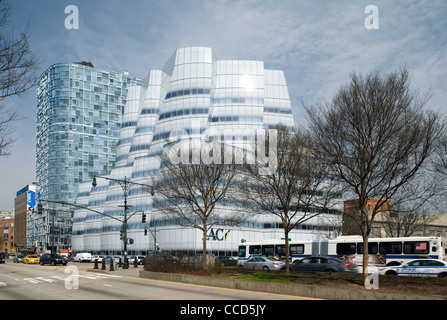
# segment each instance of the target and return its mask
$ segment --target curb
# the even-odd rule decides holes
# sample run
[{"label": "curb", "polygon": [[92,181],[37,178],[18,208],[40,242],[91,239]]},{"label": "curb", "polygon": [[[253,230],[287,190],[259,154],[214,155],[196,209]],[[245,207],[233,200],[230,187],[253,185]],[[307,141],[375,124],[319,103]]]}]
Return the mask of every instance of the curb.
[{"label": "curb", "polygon": [[159,280],[217,287],[242,290],[264,292],[297,296],[317,299],[338,300],[447,300],[447,297],[436,295],[426,295],[410,294],[372,290],[367,290],[340,288],[324,286],[316,286],[295,284],[232,279],[204,276],[195,276],[191,275],[144,271],[140,271],[140,277],[148,279]]}]

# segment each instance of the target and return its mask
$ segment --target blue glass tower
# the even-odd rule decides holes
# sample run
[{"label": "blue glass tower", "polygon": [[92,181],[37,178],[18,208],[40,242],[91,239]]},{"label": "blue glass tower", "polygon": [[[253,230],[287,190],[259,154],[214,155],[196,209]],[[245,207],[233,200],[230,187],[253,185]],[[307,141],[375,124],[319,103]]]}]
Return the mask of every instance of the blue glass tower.
[{"label": "blue glass tower", "polygon": [[[127,72],[120,73],[96,68],[89,62],[55,64],[48,68],[41,78],[37,90],[36,164],[36,176],[38,188],[42,198],[53,201],[75,203],[79,183],[92,178],[94,174],[109,174],[114,164],[122,117],[127,100],[127,91],[129,87],[141,84],[141,80],[134,77],[129,76]],[[65,230],[55,237],[54,246],[60,247],[70,247],[71,229],[71,224],[68,218],[65,222]],[[37,241],[38,248],[45,249],[49,246],[48,233],[49,228],[45,231],[44,220],[48,225],[48,219],[42,219],[42,226],[34,228],[43,235]],[[72,215],[63,210],[53,209],[62,205],[47,205],[59,216]]]}]

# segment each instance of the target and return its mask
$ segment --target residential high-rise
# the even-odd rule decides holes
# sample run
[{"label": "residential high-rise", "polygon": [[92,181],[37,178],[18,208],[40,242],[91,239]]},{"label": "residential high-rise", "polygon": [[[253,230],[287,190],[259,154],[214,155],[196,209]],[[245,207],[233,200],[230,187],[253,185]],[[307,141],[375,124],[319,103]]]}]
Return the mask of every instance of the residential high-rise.
[{"label": "residential high-rise", "polygon": [[[151,70],[141,85],[130,88],[118,142],[116,164],[107,178],[150,184],[150,178],[160,170],[159,152],[168,145],[167,138],[180,134],[187,139],[204,139],[207,132],[219,133],[220,140],[233,146],[243,146],[256,130],[269,129],[280,123],[293,130],[294,123],[288,91],[283,71],[266,69],[263,61],[237,60],[217,60],[211,48],[201,47],[187,47],[176,50],[161,70]],[[122,228],[124,193],[118,182],[97,178],[97,185],[92,188],[92,178],[80,184],[77,202],[92,210],[77,208],[74,213],[72,248],[74,252],[86,251],[112,254],[123,252],[123,244],[120,235]],[[154,234],[161,250],[193,251],[202,249],[202,234],[196,229],[183,227],[152,206],[152,198],[148,189],[134,184],[127,192],[127,204],[130,208],[127,226],[127,237],[133,240],[127,245],[128,254],[138,254],[155,249]],[[209,233],[207,249],[216,254],[235,254],[238,242],[242,239],[249,241],[261,240],[265,238],[279,238],[284,234],[279,219],[266,215],[261,218],[254,218],[231,230],[224,226],[216,225]],[[322,214],[318,219],[310,220],[292,233],[299,239],[308,239],[314,237],[318,226],[324,224]],[[142,212],[148,217],[146,223],[142,223]],[[147,226],[150,232],[145,236],[144,231]]]},{"label": "residential high-rise", "polygon": [[32,243],[28,242],[27,235],[27,230],[30,224],[28,220],[32,214],[29,209],[34,206],[35,200],[36,185],[37,184],[33,183],[28,185],[17,191],[16,196],[14,200],[14,204],[15,232],[15,246],[18,251],[22,250],[26,252],[26,250],[32,247]]},{"label": "residential high-rise", "polygon": [[[55,64],[48,68],[41,78],[37,90],[36,171],[36,182],[42,199],[60,202],[74,203],[78,192],[78,186],[80,182],[92,178],[94,174],[109,174],[115,161],[119,133],[123,113],[126,102],[128,88],[141,83],[139,79],[129,76],[127,72],[120,73],[96,68],[89,62]],[[60,219],[68,230],[56,236],[54,242],[55,246],[62,248],[70,246],[71,230],[71,207],[61,210],[55,208],[65,207],[62,203],[44,203],[45,208],[44,215],[51,211],[56,215],[56,225]],[[38,247],[46,250],[50,242],[49,238],[50,229],[49,224],[53,219],[41,219],[42,225],[46,225],[39,236]]]}]

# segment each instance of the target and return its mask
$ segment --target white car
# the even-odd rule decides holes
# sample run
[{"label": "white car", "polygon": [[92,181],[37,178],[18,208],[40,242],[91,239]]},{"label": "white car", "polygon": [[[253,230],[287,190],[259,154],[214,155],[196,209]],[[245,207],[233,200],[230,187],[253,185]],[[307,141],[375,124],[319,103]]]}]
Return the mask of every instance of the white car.
[{"label": "white car", "polygon": [[101,263],[104,258],[104,256],[100,255],[94,255],[93,257],[92,255],[92,260],[90,261],[95,262],[96,258],[98,261],[98,263]]},{"label": "white car", "polygon": [[434,259],[415,259],[417,260],[412,260],[397,266],[384,267],[381,271],[381,274],[386,275],[416,276],[436,276],[443,277],[447,276],[447,262],[442,260]]},{"label": "white car", "polygon": [[77,253],[77,254],[74,258],[74,262],[90,262],[92,261],[92,257],[90,253]]}]

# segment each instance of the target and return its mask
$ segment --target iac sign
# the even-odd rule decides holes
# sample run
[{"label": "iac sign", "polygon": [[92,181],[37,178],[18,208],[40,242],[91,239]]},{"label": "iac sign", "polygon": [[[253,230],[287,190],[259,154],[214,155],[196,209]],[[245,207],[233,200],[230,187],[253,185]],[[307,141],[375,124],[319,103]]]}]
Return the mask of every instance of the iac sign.
[{"label": "iac sign", "polygon": [[230,230],[229,230],[226,232],[225,233],[223,229],[210,229],[210,231],[207,236],[207,239],[205,240],[213,240],[222,241],[226,240],[229,234]]}]

